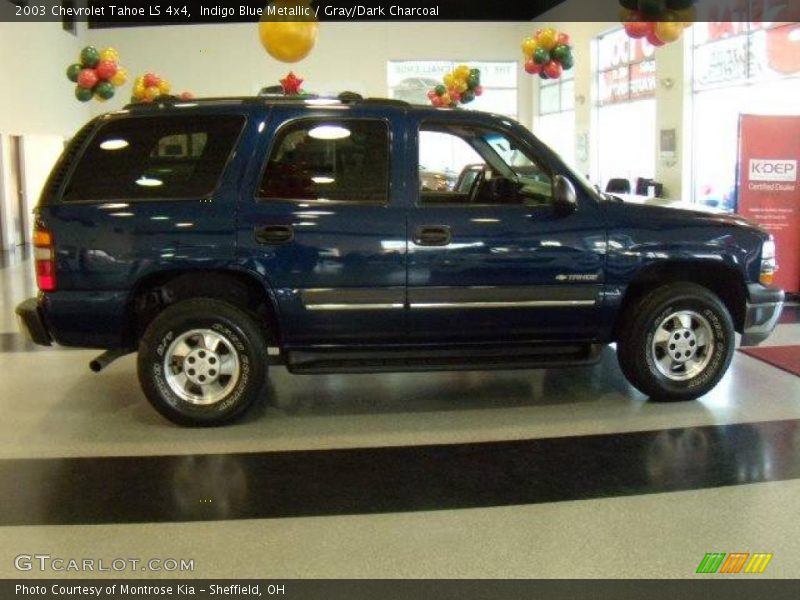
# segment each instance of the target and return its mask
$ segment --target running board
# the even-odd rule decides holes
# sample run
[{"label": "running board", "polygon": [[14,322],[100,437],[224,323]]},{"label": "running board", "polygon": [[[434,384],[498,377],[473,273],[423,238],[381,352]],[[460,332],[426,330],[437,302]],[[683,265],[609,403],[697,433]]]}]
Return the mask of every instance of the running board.
[{"label": "running board", "polygon": [[288,371],[299,374],[400,372],[467,370],[530,369],[571,366],[583,366],[598,363],[603,346],[594,344],[566,345],[451,348],[444,350],[433,350],[429,348],[361,351],[349,349],[290,350],[285,353]]}]

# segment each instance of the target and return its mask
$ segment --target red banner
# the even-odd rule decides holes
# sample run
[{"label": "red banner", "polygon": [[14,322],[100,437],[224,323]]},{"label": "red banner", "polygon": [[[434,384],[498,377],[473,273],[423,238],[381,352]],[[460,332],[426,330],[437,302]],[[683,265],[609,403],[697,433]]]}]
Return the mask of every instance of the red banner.
[{"label": "red banner", "polygon": [[800,116],[776,116],[740,115],[738,212],[767,230],[775,237],[778,268],[774,284],[790,292],[800,291],[800,189],[798,185],[798,164],[800,160]]}]

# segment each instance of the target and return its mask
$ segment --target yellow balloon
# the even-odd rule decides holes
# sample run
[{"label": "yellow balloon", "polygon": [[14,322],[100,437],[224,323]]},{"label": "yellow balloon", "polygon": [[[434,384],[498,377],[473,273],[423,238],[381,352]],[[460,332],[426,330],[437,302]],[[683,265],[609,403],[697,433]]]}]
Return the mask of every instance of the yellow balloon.
[{"label": "yellow balloon", "polygon": [[134,97],[141,100],[144,96],[146,90],[144,86],[143,81],[138,80],[135,84],[132,92]]},{"label": "yellow balloon", "polygon": [[676,21],[660,21],[655,24],[655,33],[658,38],[667,43],[671,43],[677,41],[681,37],[683,30],[682,22]]},{"label": "yellow balloon", "polygon": [[557,45],[558,39],[558,33],[555,29],[551,28],[546,28],[539,34],[536,40],[539,46],[549,51],[553,49]]},{"label": "yellow balloon", "polygon": [[443,81],[446,87],[453,87],[456,81],[454,76],[452,73],[448,73],[443,77]]},{"label": "yellow balloon", "polygon": [[522,47],[523,54],[528,57],[531,57],[534,53],[538,46],[536,41],[533,37],[528,37],[523,40]]},{"label": "yellow balloon", "polygon": [[110,60],[115,62],[119,62],[119,54],[117,50],[113,48],[109,47],[110,48],[106,48],[100,52],[100,60]]},{"label": "yellow balloon", "polygon": [[168,95],[171,87],[169,82],[166,80],[161,80],[157,86],[160,93],[160,94],[164,95]]},{"label": "yellow balloon", "polygon": [[462,64],[455,69],[454,73],[457,79],[465,80],[469,77],[470,73],[470,68],[466,65]]},{"label": "yellow balloon", "polygon": [[445,106],[449,105],[452,101],[449,95],[449,94],[446,93],[440,97],[442,101]]},{"label": "yellow balloon", "polygon": [[290,21],[286,22],[280,21],[260,21],[259,26],[259,35],[262,46],[274,58],[281,61],[290,63],[299,61],[306,57],[314,47],[318,32],[318,23],[313,21],[303,22]]},{"label": "yellow balloon", "polygon": [[161,93],[158,86],[152,86],[145,89],[144,97],[149,100],[153,100],[158,97]]},{"label": "yellow balloon", "polygon": [[127,71],[124,67],[119,67],[116,73],[111,79],[111,83],[116,87],[122,86],[126,83],[128,75]]},{"label": "yellow balloon", "polygon": [[458,93],[463,93],[468,89],[468,85],[465,81],[461,80],[459,80],[454,86]]}]

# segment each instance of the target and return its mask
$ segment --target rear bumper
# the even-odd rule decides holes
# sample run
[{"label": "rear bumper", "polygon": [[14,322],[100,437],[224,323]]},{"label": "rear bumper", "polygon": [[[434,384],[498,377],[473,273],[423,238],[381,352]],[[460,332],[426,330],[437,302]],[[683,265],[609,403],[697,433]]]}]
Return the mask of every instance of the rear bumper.
[{"label": "rear bumper", "polygon": [[747,346],[757,345],[768,337],[776,326],[782,311],[785,295],[782,290],[765,287],[759,284],[749,284],[748,289],[749,300],[746,307],[745,321],[742,333],[741,346]]},{"label": "rear bumper", "polygon": [[37,298],[29,298],[18,305],[15,311],[20,323],[20,327],[24,334],[36,344],[46,346],[52,345],[52,339],[42,315]]}]

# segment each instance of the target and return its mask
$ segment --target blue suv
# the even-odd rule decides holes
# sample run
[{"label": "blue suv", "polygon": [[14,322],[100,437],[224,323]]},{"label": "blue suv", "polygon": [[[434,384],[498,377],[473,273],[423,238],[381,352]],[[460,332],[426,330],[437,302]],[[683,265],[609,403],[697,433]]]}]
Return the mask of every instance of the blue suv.
[{"label": "blue suv", "polygon": [[349,95],[339,98],[241,98],[182,101],[166,98],[95,118],[72,139],[43,189],[35,220],[35,265],[40,294],[16,308],[25,329],[36,343],[105,349],[90,365],[97,372],[117,356],[138,351],[138,375],[146,397],[166,418],[183,425],[216,425],[238,416],[261,395],[269,367],[268,347],[278,347],[280,360],[292,373],[311,373],[540,368],[592,363],[602,346],[616,341],[620,367],[632,384],[650,397],[667,400],[693,399],[715,387],[730,363],[738,330],[745,345],[766,339],[780,315],[784,292],[769,287],[776,267],[774,244],[767,233],[738,217],[624,203],[593,188],[528,131],[508,117],[470,111],[439,109]]}]

